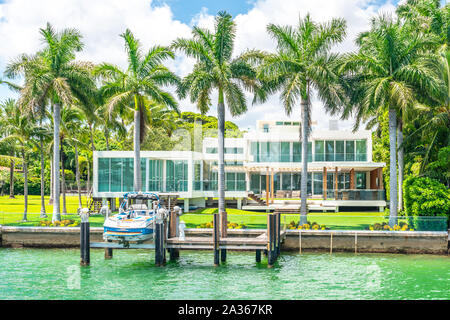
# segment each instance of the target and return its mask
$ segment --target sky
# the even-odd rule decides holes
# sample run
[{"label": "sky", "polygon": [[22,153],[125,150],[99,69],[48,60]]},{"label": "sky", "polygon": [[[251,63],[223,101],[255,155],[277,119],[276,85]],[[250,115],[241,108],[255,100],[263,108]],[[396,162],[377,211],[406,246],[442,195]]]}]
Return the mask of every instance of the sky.
[{"label": "sky", "polygon": [[[144,50],[156,44],[168,45],[178,37],[190,38],[192,26],[196,25],[212,29],[214,25],[214,15],[224,9],[233,16],[237,29],[234,56],[247,49],[258,49],[272,51],[276,48],[266,32],[267,24],[295,25],[300,17],[309,12],[315,21],[322,22],[335,17],[345,18],[347,22],[347,38],[331,50],[338,52],[348,52],[356,49],[354,38],[360,32],[367,30],[370,18],[381,12],[390,12],[394,13],[398,0],[232,0],[223,1],[211,0],[27,0],[0,0],[0,77],[2,77],[5,66],[11,59],[23,53],[32,54],[42,46],[39,31],[48,21],[57,29],[70,27],[78,29],[82,33],[85,49],[76,56],[80,60],[89,60],[95,63],[108,62],[116,64],[123,68],[127,65],[123,42],[119,35],[129,28],[141,42]],[[251,105],[251,95],[248,93],[249,109],[245,115],[233,118],[228,112],[225,119],[235,122],[243,129],[254,128],[257,120],[279,119],[283,120],[294,119],[298,121],[300,117],[300,107],[295,108],[290,117],[286,116],[280,103],[278,94],[273,95],[265,104]],[[330,119],[338,119],[326,113],[322,103],[314,96],[312,100],[313,108],[312,120],[317,122],[317,128],[327,128]],[[179,76],[185,76],[190,72],[195,61],[178,53],[175,61],[168,61],[167,65]],[[4,86],[0,86],[0,101],[18,95]],[[196,106],[188,100],[182,100],[180,104],[181,111],[196,111]],[[353,124],[353,119],[339,121],[339,129],[350,129]],[[214,104],[208,114],[216,115],[216,108]],[[217,101],[217,94],[213,93],[212,102]],[[173,93],[175,88],[167,88]]]}]

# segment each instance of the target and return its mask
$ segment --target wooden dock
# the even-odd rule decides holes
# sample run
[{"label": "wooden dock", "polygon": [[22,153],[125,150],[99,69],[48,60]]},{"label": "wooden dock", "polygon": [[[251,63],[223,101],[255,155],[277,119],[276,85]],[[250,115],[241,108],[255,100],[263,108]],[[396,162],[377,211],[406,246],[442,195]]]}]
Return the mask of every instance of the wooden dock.
[{"label": "wooden dock", "polygon": [[[180,238],[179,233],[179,219],[177,211],[172,207],[168,217],[157,217],[155,225],[155,235],[153,241],[147,241],[143,243],[129,243],[103,242],[91,243],[88,247],[89,240],[83,232],[83,230],[89,230],[88,224],[85,228],[82,228],[81,239],[83,239],[81,247],[81,265],[89,265],[90,261],[90,257],[89,248],[105,248],[105,259],[111,259],[113,255],[113,249],[146,249],[155,250],[155,262],[157,266],[163,266],[166,261],[166,251],[168,252],[171,260],[176,260],[179,256],[179,250],[212,250],[214,253],[214,265],[218,265],[222,262],[226,262],[226,254],[227,250],[236,251],[255,251],[256,262],[261,262],[261,252],[266,253],[268,268],[272,267],[280,254],[281,245],[287,233],[281,228],[280,213],[278,212],[267,214],[267,229],[263,232],[252,237],[245,236],[221,237],[219,229],[219,214],[214,214],[214,223],[212,235],[208,237],[190,237]],[[84,219],[84,223],[89,224],[88,220]]]}]

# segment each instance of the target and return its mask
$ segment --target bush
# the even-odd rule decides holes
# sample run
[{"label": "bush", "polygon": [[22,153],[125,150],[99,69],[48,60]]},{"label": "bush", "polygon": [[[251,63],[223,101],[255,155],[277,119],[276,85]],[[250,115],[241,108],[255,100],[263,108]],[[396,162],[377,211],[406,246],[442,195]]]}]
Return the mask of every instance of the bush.
[{"label": "bush", "polygon": [[447,221],[443,218],[442,219],[436,218],[418,218],[421,217],[450,217],[450,190],[444,185],[438,181],[427,177],[408,177],[404,183],[404,198],[406,213],[410,221],[414,226],[416,230],[426,230],[441,231],[446,229],[447,225]]}]

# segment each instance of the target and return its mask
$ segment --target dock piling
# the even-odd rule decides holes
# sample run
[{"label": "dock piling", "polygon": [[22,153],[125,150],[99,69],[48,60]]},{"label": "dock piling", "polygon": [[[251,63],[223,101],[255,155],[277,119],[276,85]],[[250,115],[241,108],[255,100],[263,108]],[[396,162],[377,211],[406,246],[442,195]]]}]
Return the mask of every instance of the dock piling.
[{"label": "dock piling", "polygon": [[160,212],[158,212],[156,216],[155,223],[155,262],[156,266],[160,266],[164,265],[165,255],[164,240],[165,236],[164,223],[164,218],[162,217]]},{"label": "dock piling", "polygon": [[256,262],[259,263],[261,262],[261,250],[256,250]]},{"label": "dock piling", "polygon": [[[113,258],[113,249],[111,248],[105,248],[105,257],[104,255],[105,260],[108,260]],[[109,242],[111,242],[111,240],[106,241]]]},{"label": "dock piling", "polygon": [[214,260],[214,264],[215,266],[219,266],[219,220],[219,216],[216,212],[213,216],[213,240]]},{"label": "dock piling", "polygon": [[276,259],[275,248],[275,215],[273,214],[268,214],[267,236],[268,238],[268,249],[267,247],[268,253],[268,268],[272,268],[274,263]]},{"label": "dock piling", "polygon": [[83,210],[80,214],[81,218],[80,233],[80,252],[81,254],[80,265],[84,266],[88,266],[90,263],[90,236],[89,215],[89,211],[87,210]]}]

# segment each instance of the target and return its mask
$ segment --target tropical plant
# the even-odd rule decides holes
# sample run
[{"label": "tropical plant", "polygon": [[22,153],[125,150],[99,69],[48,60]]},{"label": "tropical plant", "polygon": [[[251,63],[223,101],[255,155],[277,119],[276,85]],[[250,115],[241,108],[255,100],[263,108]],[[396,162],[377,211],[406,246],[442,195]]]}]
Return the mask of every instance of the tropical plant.
[{"label": "tropical plant", "polygon": [[222,11],[215,18],[214,33],[206,29],[194,26],[192,30],[193,39],[178,38],[172,43],[172,47],[197,60],[192,72],[183,78],[177,90],[179,96],[182,100],[189,95],[191,102],[196,104],[203,115],[208,112],[212,104],[211,99],[212,92],[215,88],[218,93],[217,109],[218,119],[218,177],[219,213],[221,220],[221,233],[224,237],[226,233],[225,188],[224,159],[225,103],[232,116],[241,115],[247,111],[247,104],[243,88],[255,93],[254,103],[263,96],[254,68],[240,56],[232,58],[236,29],[235,25],[230,14]]},{"label": "tropical plant", "polygon": [[139,42],[128,28],[121,36],[125,41],[125,47],[128,57],[128,67],[125,72],[118,67],[107,63],[102,63],[95,69],[94,74],[100,77],[103,81],[103,85],[100,90],[101,96],[106,98],[106,106],[111,114],[118,112],[122,113],[126,110],[134,110],[134,191],[141,191],[141,176],[140,147],[145,135],[147,122],[152,118],[147,112],[146,101],[150,100],[178,111],[178,103],[171,94],[161,88],[164,86],[178,84],[178,77],[165,66],[161,63],[169,58],[174,59],[174,54],[169,48],[161,46],[153,46],[144,56]]},{"label": "tropical plant", "polygon": [[403,178],[403,143],[397,144],[397,134],[401,137],[403,136],[402,129],[397,133],[398,122],[402,123],[409,117],[418,98],[427,94],[434,96],[440,95],[442,91],[442,86],[438,76],[435,60],[436,56],[426,50],[435,46],[436,38],[430,35],[412,34],[405,29],[399,21],[388,15],[381,15],[372,19],[370,31],[361,33],[356,40],[360,51],[346,55],[342,68],[347,75],[346,81],[350,103],[344,113],[346,117],[352,110],[356,116],[355,129],[362,123],[373,119],[385,111],[389,110],[390,167],[389,180],[390,202],[390,226],[396,225],[398,207],[397,178],[397,145],[400,151],[399,168],[401,182]]},{"label": "tropical plant", "polygon": [[39,129],[30,117],[22,112],[15,100],[9,99],[0,105],[3,112],[1,113],[7,116],[2,122],[2,129],[6,134],[6,136],[2,138],[2,141],[6,141],[10,140],[18,142],[18,151],[22,157],[24,181],[24,204],[23,221],[27,221],[28,199],[28,166],[29,154],[32,150],[34,139],[33,139],[37,134]]},{"label": "tropical plant", "polygon": [[[39,30],[45,47],[33,56],[26,57],[29,67],[26,72],[25,83],[21,93],[19,104],[30,110],[41,108],[48,104],[52,106],[54,124],[53,149],[53,183],[54,203],[52,220],[61,220],[60,205],[60,166],[59,162],[60,158],[59,144],[60,122],[61,104],[70,105],[75,102],[87,104],[92,95],[94,84],[90,76],[91,63],[75,61],[75,53],[83,49],[82,37],[77,29],[65,29],[57,33],[48,22],[47,27]],[[23,71],[23,56],[7,65],[6,72],[7,77],[16,77]]]},{"label": "tropical plant", "polygon": [[307,176],[308,138],[311,132],[311,98],[315,90],[319,99],[323,101],[327,110],[334,114],[344,102],[345,96],[341,87],[337,70],[340,59],[338,54],[330,53],[331,46],[344,40],[346,32],[346,23],[344,19],[333,19],[329,22],[320,24],[313,21],[308,13],[304,18],[300,18],[297,27],[268,24],[267,31],[277,44],[277,50],[275,54],[266,54],[257,52],[249,53],[248,58],[262,58],[262,64],[259,71],[259,75],[265,82],[265,90],[270,93],[281,90],[280,99],[286,112],[289,116],[296,105],[300,100],[301,122],[302,167],[301,182],[301,225],[306,221],[307,209]]}]

